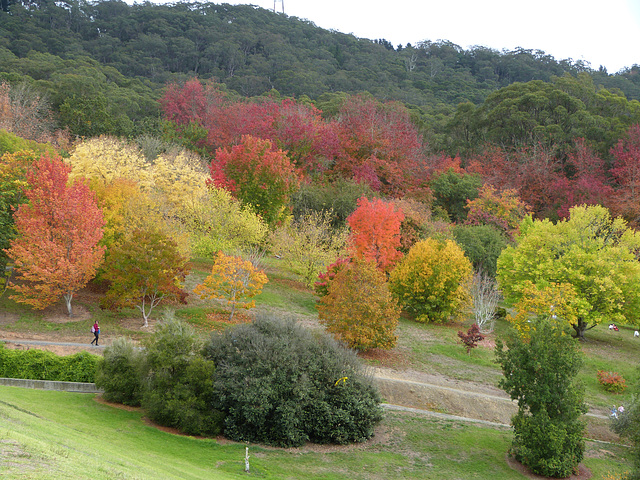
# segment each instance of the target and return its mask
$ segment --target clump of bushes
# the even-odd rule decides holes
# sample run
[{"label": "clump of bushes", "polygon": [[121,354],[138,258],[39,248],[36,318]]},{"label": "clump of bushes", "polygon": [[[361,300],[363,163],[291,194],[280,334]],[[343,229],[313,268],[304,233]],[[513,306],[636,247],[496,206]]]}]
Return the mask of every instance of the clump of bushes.
[{"label": "clump of bushes", "polygon": [[343,347],[326,334],[316,335],[291,321],[286,321],[271,317],[262,317],[249,324],[239,325],[212,337],[205,349],[206,357],[216,364],[214,387],[217,394],[216,407],[225,413],[224,435],[234,440],[256,442],[287,447],[301,445],[306,442],[343,444],[366,440],[373,435],[375,426],[382,418],[379,395],[363,369],[354,352]]},{"label": "clump of bushes", "polygon": [[597,370],[597,376],[598,382],[602,385],[607,392],[618,394],[623,393],[626,388],[626,382],[624,378],[619,373],[600,370]]},{"label": "clump of bushes", "polygon": [[154,335],[146,342],[144,350],[136,348],[129,339],[119,339],[105,349],[103,361],[99,364],[96,385],[105,390],[103,395],[106,400],[144,408],[151,419],[161,425],[176,428],[187,434],[215,436],[221,432],[222,414],[212,406],[214,396],[213,385],[214,364],[203,357],[200,344],[192,328],[187,324],[173,318],[169,318],[157,325]]},{"label": "clump of bushes", "polygon": [[97,367],[100,357],[86,352],[82,352],[67,356],[60,356],[48,351],[34,349],[26,350],[18,350],[8,349],[0,343],[0,377],[9,378],[56,381],[85,382],[94,383]]},{"label": "clump of bushes", "polygon": [[232,440],[258,442],[280,446],[297,446],[307,442],[344,444],[371,438],[375,426],[382,418],[379,395],[354,352],[342,346],[325,333],[317,335],[291,322],[269,317],[255,319],[253,323],[234,326],[220,334],[215,334],[203,349],[190,326],[175,319],[169,319],[158,325],[154,334],[146,343],[144,349],[135,349],[130,340],[121,339],[105,349],[104,358],[99,365],[96,385],[104,389],[104,399],[132,405],[141,405],[151,419],[162,425],[173,427],[192,435],[216,435],[223,431]]}]

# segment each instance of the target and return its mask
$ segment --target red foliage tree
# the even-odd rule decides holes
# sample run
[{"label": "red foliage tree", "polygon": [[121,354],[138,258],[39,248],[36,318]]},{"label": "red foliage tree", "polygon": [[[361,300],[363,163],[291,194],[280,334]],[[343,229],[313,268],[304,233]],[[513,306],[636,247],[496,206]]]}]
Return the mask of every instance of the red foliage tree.
[{"label": "red foliage tree", "polygon": [[375,261],[379,269],[385,272],[390,271],[398,260],[402,257],[402,253],[397,249],[401,244],[400,228],[405,216],[401,210],[396,210],[394,205],[383,201],[377,198],[370,201],[365,197],[361,197],[358,201],[356,210],[349,216],[347,220],[351,229],[350,241],[354,256]]},{"label": "red foliage tree", "polygon": [[481,333],[478,325],[474,323],[467,331],[466,333],[462,331],[458,331],[458,336],[467,349],[467,353],[470,354],[471,349],[475,348],[480,341],[484,340],[485,337]]},{"label": "red foliage tree", "polygon": [[20,206],[14,217],[18,237],[12,243],[6,254],[14,261],[21,282],[13,286],[15,293],[11,298],[41,309],[56,302],[62,295],[65,299],[68,313],[72,314],[71,303],[74,293],[85,285],[92,278],[104,255],[104,247],[97,246],[103,234],[104,218],[89,187],[80,181],[67,186],[71,168],[60,159],[44,156],[34,164],[34,169],[26,174],[29,188],[25,193],[30,203]]},{"label": "red foliage tree", "polygon": [[216,157],[210,168],[212,181],[216,186],[228,189],[235,196],[244,203],[251,206],[267,223],[272,224],[280,219],[282,212],[288,201],[289,195],[295,191],[300,183],[293,166],[284,151],[273,148],[271,141],[249,136],[244,136],[241,143],[228,149],[218,149]]},{"label": "red foliage tree", "polygon": [[389,194],[405,193],[418,187],[422,179],[420,166],[423,160],[421,138],[412,122],[405,107],[396,102],[380,103],[373,99],[360,96],[353,96],[346,100],[342,106],[338,116],[340,142],[343,153],[334,166],[334,171],[347,178],[357,177],[383,192]]},{"label": "red foliage tree", "polygon": [[625,138],[620,139],[615,147],[611,149],[611,153],[614,157],[613,166],[610,171],[616,182],[616,203],[614,210],[619,214],[625,217],[632,225],[636,226],[640,225],[640,124],[634,124],[629,129]]}]

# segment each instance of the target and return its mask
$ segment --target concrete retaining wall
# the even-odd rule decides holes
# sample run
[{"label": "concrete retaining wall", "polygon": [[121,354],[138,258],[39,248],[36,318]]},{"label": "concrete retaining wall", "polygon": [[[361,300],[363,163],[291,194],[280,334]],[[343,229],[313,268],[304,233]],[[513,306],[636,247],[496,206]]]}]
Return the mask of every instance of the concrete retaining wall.
[{"label": "concrete retaining wall", "polygon": [[4,378],[0,378],[0,385],[46,390],[66,391],[80,393],[101,393],[103,390],[96,388],[95,383],[68,382],[62,381],[53,381],[39,380]]}]

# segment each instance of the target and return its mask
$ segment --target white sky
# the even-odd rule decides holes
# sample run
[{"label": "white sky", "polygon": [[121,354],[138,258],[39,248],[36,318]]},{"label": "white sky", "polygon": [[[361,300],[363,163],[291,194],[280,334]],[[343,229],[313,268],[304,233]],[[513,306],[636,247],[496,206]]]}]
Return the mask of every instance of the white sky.
[{"label": "white sky", "polygon": [[[603,64],[611,74],[640,62],[640,0],[376,0],[276,0],[276,11],[281,12],[284,4],[284,14],[309,20],[320,27],[371,39],[385,38],[394,45],[418,42],[424,40],[448,40],[466,49],[475,44],[499,50],[506,49],[511,50],[519,46],[527,49],[542,50],[559,60],[570,58],[589,62],[594,70]],[[214,3],[251,4],[273,10],[274,0],[250,0],[246,1],[214,1]]]}]

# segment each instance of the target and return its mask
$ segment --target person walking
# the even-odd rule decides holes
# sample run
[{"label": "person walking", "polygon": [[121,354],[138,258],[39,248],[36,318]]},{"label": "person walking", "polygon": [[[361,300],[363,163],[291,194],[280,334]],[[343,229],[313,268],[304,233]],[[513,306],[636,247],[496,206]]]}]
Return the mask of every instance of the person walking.
[{"label": "person walking", "polygon": [[92,340],[91,344],[93,345],[95,341],[95,346],[99,346],[98,342],[99,340],[100,328],[98,324],[98,323],[97,319],[94,324],[93,324],[91,328],[91,332],[93,333],[95,338]]}]

